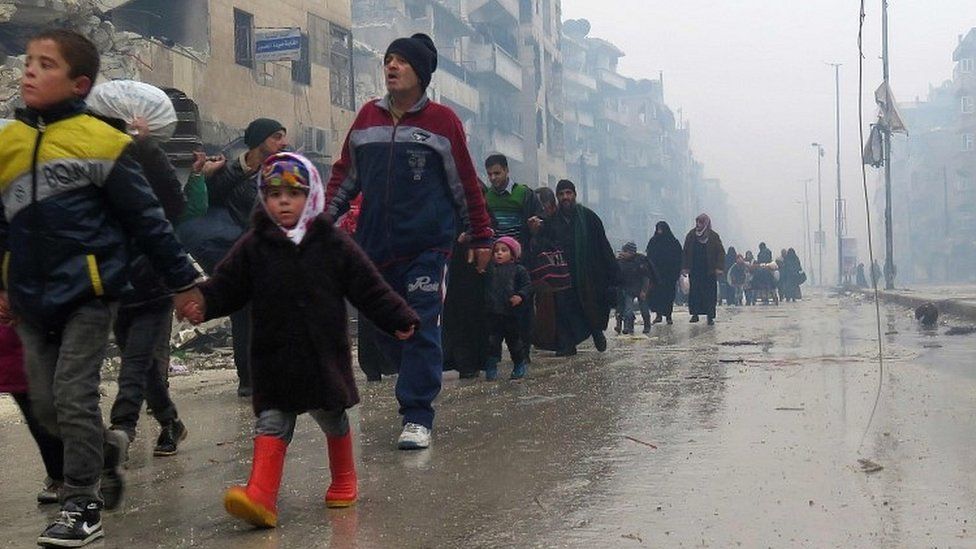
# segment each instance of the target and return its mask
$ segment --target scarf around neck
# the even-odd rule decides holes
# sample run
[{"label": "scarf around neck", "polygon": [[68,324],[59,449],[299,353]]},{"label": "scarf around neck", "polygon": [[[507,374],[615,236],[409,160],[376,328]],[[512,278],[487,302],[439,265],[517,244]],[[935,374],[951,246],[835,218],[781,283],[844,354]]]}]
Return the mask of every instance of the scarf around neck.
[{"label": "scarf around neck", "polygon": [[699,243],[705,244],[708,242],[711,229],[711,222],[710,218],[707,214],[703,213],[696,218],[696,222],[695,233]]}]

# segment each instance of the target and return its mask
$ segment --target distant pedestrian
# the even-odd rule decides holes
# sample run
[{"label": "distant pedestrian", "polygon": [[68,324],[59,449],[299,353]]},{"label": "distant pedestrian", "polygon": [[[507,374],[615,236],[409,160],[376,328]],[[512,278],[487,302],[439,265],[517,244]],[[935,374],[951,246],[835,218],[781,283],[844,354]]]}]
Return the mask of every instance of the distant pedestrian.
[{"label": "distant pedestrian", "polygon": [[719,236],[711,227],[711,221],[708,215],[703,213],[696,218],[696,225],[686,236],[683,252],[682,272],[690,276],[690,291],[688,300],[691,322],[698,322],[700,315],[706,315],[708,325],[713,325],[716,315],[717,293],[717,278],[723,275],[725,251]]},{"label": "distant pedestrian", "polygon": [[726,305],[734,305],[734,291],[728,280],[728,274],[736,263],[738,255],[735,247],[730,246],[726,254],[725,259],[724,271],[726,275],[719,278],[720,290],[720,305],[723,300]]},{"label": "distant pedestrian", "polygon": [[858,263],[856,270],[856,283],[858,287],[863,288],[868,288],[870,285],[867,279],[865,270],[865,266],[863,262]]},{"label": "distant pedestrian", "polygon": [[524,340],[519,318],[523,307],[528,306],[532,292],[532,287],[528,272],[518,261],[521,254],[521,246],[517,240],[510,236],[504,236],[495,241],[493,252],[493,261],[487,272],[486,297],[486,304],[488,335],[488,354],[485,365],[485,376],[487,380],[493,380],[497,378],[499,363],[501,359],[503,341],[507,345],[513,365],[511,379],[522,379],[526,374],[527,366],[526,359],[528,342]]},{"label": "distant pedestrian", "polygon": [[659,221],[656,225],[654,234],[649,241],[646,248],[646,254],[658,275],[658,284],[652,287],[649,299],[650,310],[656,314],[653,323],[659,323],[666,318],[668,325],[673,323],[672,317],[676,294],[676,285],[681,272],[682,260],[682,248],[680,242],[675,238],[669,225],[663,221]]},{"label": "distant pedestrian", "polygon": [[359,402],[348,341],[346,298],[386,333],[402,341],[411,337],[420,319],[383,279],[361,249],[324,214],[324,190],[316,168],[302,156],[282,152],[266,159],[257,181],[263,208],[256,213],[254,228],[247,232],[201,288],[203,301],[180,309],[180,313],[195,323],[229,314],[251,303],[253,308],[254,334],[251,350],[253,389],[252,401],[256,418],[252,472],[246,487],[231,487],[224,495],[226,511],[257,526],[272,527],[277,525],[277,500],[286,450],[293,436],[298,414],[308,412],[327,436],[331,482],[325,497],[327,507],[346,507],[356,502],[358,491],[351,432],[346,410]]},{"label": "distant pedestrian", "polygon": [[749,268],[746,262],[742,255],[738,255],[735,263],[730,269],[727,275],[729,285],[733,293],[733,300],[732,304],[738,306],[742,306],[748,279]]},{"label": "distant pedestrian", "polygon": [[761,242],[759,245],[759,249],[756,257],[756,261],[760,264],[768,264],[773,262],[773,256],[772,251],[767,246],[765,242]]},{"label": "distant pedestrian", "polygon": [[794,249],[790,248],[786,253],[781,271],[781,277],[780,284],[783,293],[782,298],[786,301],[796,301],[802,299],[801,285],[806,282],[806,275],[802,267],[799,257]]},{"label": "distant pedestrian", "polygon": [[635,299],[641,311],[643,323],[643,334],[649,333],[651,326],[648,310],[646,304],[650,290],[657,280],[652,267],[646,256],[637,252],[637,245],[633,242],[626,242],[617,257],[620,274],[619,300],[616,310],[616,326],[615,331],[619,334],[633,334],[635,330]]}]

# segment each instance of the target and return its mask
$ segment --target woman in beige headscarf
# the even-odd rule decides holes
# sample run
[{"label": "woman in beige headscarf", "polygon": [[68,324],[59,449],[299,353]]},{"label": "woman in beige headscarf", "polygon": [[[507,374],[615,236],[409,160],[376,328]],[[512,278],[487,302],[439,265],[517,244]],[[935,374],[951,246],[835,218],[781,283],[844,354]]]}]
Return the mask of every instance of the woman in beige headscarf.
[{"label": "woman in beige headscarf", "polygon": [[688,300],[691,322],[699,322],[699,315],[706,315],[708,324],[713,325],[716,314],[717,294],[717,280],[724,272],[724,259],[725,251],[719,235],[711,229],[711,220],[707,214],[702,213],[696,219],[696,225],[686,236],[683,252],[682,274],[690,277],[690,291]]}]

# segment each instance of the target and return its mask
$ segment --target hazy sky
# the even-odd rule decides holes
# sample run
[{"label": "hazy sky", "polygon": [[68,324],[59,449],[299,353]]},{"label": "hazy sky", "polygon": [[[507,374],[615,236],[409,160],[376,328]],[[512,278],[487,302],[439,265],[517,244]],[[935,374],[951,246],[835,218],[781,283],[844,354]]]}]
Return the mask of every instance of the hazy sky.
[{"label": "hazy sky", "polygon": [[[841,62],[842,184],[848,203],[848,221],[866,256],[863,192],[861,188],[857,118],[857,38],[859,1],[855,0],[562,0],[563,18],[587,18],[593,26],[590,35],[614,42],[628,55],[621,59],[620,72],[631,77],[656,77],[659,70],[664,72],[666,102],[690,122],[695,155],[704,162],[707,176],[721,179],[741,222],[747,247],[755,249],[760,238],[768,241],[772,249],[792,246],[802,253],[802,179],[816,178],[816,153],[810,142],[818,141],[827,145],[823,176],[823,220],[828,242],[834,242],[833,207],[836,194],[834,72],[825,62]],[[896,98],[901,102],[925,97],[930,84],[936,85],[951,77],[951,56],[959,36],[976,25],[976,0],[892,0],[889,5],[891,80]],[[865,124],[875,119],[873,92],[881,80],[881,0],[866,2],[865,39]],[[810,188],[811,224],[816,225],[816,180]],[[878,171],[868,168],[868,183],[872,193],[878,182]],[[824,256],[835,257],[837,249],[830,246]],[[720,234],[724,220],[712,219]],[[878,233],[884,220],[873,218]]]}]

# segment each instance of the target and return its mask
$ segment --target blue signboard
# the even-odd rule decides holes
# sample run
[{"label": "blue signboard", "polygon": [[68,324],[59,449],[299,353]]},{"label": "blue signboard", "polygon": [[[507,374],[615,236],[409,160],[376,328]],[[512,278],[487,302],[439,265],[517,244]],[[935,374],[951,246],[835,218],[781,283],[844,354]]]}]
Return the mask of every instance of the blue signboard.
[{"label": "blue signboard", "polygon": [[255,35],[255,60],[259,62],[284,61],[296,61],[301,59],[302,37],[300,28],[264,31],[258,30]]}]

